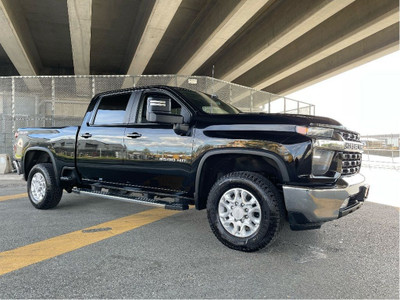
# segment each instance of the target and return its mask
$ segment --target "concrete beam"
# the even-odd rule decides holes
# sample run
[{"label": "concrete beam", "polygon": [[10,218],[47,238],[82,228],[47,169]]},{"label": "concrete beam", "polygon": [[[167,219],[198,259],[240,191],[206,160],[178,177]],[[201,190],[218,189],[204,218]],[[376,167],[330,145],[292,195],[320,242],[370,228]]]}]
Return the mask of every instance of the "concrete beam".
[{"label": "concrete beam", "polygon": [[261,15],[251,28],[243,34],[227,49],[219,54],[215,62],[215,76],[226,81],[232,81],[301,36],[354,1],[355,0],[342,0],[338,1],[322,0],[303,0],[301,1],[283,1],[277,2],[277,6],[267,11],[265,15]]},{"label": "concrete beam", "polygon": [[254,0],[250,1],[244,0],[239,1],[216,1],[214,6],[210,10],[205,17],[201,19],[200,23],[194,23],[193,28],[189,30],[187,37],[182,44],[177,47],[173,59],[168,63],[173,73],[185,75],[191,75],[199,68],[215,53],[245,24],[262,8],[267,4],[269,0]]},{"label": "concrete beam", "polygon": [[20,75],[34,76],[38,75],[41,67],[40,58],[32,38],[28,25],[24,16],[23,16],[19,0],[0,0],[0,41],[2,46],[16,69]]},{"label": "concrete beam", "polygon": [[266,91],[283,95],[289,94],[333,76],[361,65],[383,56],[399,50],[399,22],[389,27],[366,38],[324,59],[264,89]]},{"label": "concrete beam", "polygon": [[252,87],[256,89],[262,89],[323,59],[373,34],[382,30],[399,21],[399,5],[398,1],[388,0],[364,0],[355,2],[336,14],[289,45],[262,62],[235,80],[236,83]]},{"label": "concrete beam", "polygon": [[182,0],[157,0],[155,3],[152,11],[135,53],[128,69],[127,74],[130,75],[138,75],[142,74],[156,49],[160,41],[168,27],[180,5]]},{"label": "concrete beam", "polygon": [[73,60],[75,75],[90,75],[90,57],[91,35],[92,4],[92,0],[67,0],[70,33],[71,39]]}]

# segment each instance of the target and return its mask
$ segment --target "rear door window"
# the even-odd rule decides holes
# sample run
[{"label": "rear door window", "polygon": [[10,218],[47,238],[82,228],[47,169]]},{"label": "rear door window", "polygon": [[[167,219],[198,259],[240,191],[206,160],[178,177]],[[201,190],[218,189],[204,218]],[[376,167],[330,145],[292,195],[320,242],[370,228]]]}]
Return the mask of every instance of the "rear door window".
[{"label": "rear door window", "polygon": [[93,124],[96,125],[115,125],[122,124],[126,123],[126,114],[127,108],[131,93],[126,94],[112,95],[103,97],[100,101]]}]

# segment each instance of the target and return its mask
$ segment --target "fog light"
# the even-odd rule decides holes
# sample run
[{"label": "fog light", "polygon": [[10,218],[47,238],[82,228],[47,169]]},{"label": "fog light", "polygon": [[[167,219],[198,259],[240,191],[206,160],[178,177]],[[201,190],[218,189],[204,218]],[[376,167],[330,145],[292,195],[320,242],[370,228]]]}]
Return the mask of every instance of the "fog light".
[{"label": "fog light", "polygon": [[332,159],[334,155],[334,151],[325,150],[319,149],[314,149],[313,156],[312,171],[313,175],[323,175],[328,171],[332,161]]},{"label": "fog light", "polygon": [[343,208],[347,207],[349,200],[350,199],[346,199],[340,207],[340,209]]}]

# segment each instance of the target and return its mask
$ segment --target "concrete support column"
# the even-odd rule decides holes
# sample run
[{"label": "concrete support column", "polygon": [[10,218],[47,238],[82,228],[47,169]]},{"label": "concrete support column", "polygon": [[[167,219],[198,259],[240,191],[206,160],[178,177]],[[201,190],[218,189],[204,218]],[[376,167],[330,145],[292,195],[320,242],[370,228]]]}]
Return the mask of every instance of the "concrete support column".
[{"label": "concrete support column", "polygon": [[90,75],[90,61],[91,39],[92,2],[92,0],[67,0],[69,23],[73,60],[75,75]]}]

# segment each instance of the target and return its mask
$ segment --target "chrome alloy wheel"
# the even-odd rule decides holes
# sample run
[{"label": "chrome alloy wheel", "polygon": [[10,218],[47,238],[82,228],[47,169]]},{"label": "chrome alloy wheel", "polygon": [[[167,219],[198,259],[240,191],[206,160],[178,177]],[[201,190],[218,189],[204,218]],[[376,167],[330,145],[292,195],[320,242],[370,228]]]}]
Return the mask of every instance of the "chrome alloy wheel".
[{"label": "chrome alloy wheel", "polygon": [[222,197],[220,198],[218,208],[219,219],[225,230],[229,232],[232,236],[243,238],[248,237],[255,233],[259,229],[262,213],[260,204],[256,197],[247,190],[240,188],[233,188],[224,193]]},{"label": "chrome alloy wheel", "polygon": [[38,172],[33,175],[31,182],[30,191],[31,197],[33,202],[37,204],[41,202],[44,198],[46,191],[46,181],[42,173]]}]

